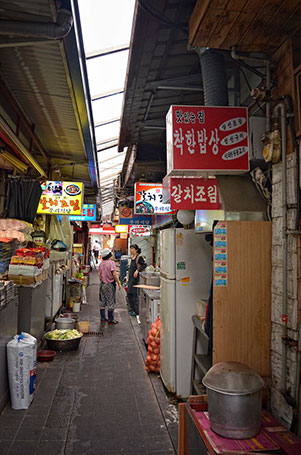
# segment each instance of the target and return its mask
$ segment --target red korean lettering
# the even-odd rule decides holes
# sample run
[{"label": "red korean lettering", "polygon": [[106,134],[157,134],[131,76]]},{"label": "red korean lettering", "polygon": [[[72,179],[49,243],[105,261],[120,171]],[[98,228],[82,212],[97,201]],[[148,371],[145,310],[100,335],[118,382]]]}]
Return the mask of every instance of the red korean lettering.
[{"label": "red korean lettering", "polygon": [[94,217],[94,209],[92,208],[88,208],[87,211],[87,216],[90,217]]},{"label": "red korean lettering", "polygon": [[75,201],[71,200],[70,202],[70,206],[73,207],[73,211],[79,211],[80,209],[79,205],[79,201],[77,198]]},{"label": "red korean lettering", "polygon": [[49,198],[48,203],[49,201],[50,207],[55,206],[57,207],[58,205],[58,200],[55,199],[54,201],[52,198]]},{"label": "red korean lettering", "polygon": [[46,197],[42,197],[40,201],[42,205],[42,210],[47,210],[49,209],[47,205],[47,201]]},{"label": "red korean lettering", "polygon": [[60,199],[61,205],[61,207],[62,209],[70,207],[69,206],[68,201],[63,199],[61,201]]}]

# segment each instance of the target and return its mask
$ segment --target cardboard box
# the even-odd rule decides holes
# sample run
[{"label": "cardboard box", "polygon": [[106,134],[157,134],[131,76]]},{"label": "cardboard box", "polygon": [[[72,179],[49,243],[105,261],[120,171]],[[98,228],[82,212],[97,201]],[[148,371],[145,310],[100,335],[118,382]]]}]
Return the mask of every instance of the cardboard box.
[{"label": "cardboard box", "polygon": [[16,285],[34,287],[42,282],[42,274],[39,275],[34,277],[19,275],[9,275],[9,280],[13,281]]}]

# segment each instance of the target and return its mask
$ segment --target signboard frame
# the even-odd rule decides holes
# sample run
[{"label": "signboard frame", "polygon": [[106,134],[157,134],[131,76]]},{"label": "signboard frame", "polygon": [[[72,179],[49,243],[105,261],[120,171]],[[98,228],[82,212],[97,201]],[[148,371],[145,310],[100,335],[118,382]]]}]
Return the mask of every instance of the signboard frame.
[{"label": "signboard frame", "polygon": [[216,175],[241,174],[249,171],[248,113],[246,107],[201,106],[181,106],[171,105],[166,117],[167,163],[167,176],[201,176]]}]

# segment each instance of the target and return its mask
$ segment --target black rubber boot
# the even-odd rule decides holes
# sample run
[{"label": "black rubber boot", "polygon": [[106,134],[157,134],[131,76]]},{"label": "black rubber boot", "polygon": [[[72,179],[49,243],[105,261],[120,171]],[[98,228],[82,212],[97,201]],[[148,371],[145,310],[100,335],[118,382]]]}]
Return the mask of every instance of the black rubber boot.
[{"label": "black rubber boot", "polygon": [[115,320],[114,317],[114,310],[108,310],[108,324],[118,324],[119,321]]},{"label": "black rubber boot", "polygon": [[100,311],[101,319],[101,323],[104,323],[108,321],[108,319],[106,317],[105,313],[105,309],[101,309]]}]

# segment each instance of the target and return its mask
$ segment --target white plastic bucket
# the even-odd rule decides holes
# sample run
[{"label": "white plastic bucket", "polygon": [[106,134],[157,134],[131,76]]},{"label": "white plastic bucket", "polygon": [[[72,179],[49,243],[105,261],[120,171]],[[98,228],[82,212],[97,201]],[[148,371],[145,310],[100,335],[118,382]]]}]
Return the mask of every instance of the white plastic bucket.
[{"label": "white plastic bucket", "polygon": [[75,302],[74,300],[73,305],[73,311],[76,312],[80,312],[80,304],[81,306],[80,302]]}]

